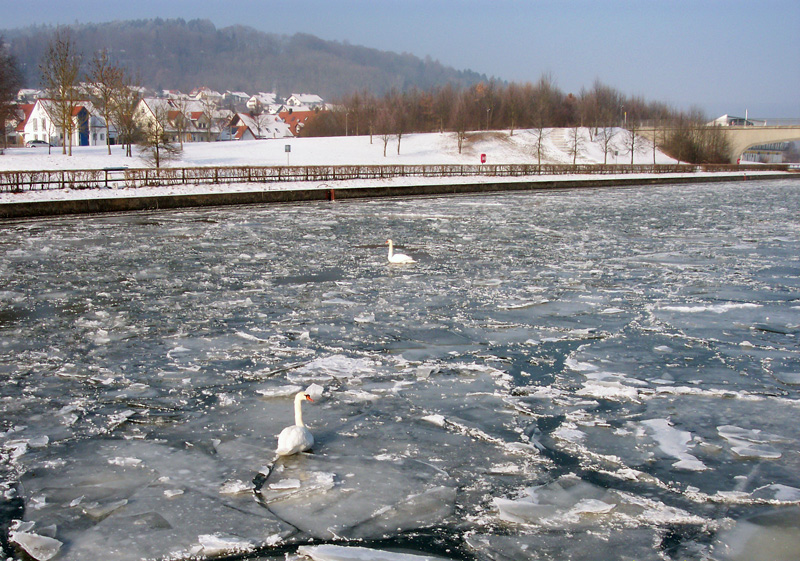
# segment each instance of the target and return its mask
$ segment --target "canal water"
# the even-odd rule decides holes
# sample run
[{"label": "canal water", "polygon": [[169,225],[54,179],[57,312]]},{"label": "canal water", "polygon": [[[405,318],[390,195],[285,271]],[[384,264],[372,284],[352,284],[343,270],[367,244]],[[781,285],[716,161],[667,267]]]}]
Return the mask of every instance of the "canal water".
[{"label": "canal water", "polygon": [[[383,550],[390,560],[406,554],[448,559],[797,560],[800,550],[800,180],[787,180],[203,209],[20,221],[0,223],[0,534],[6,556],[66,559],[296,558],[299,547],[323,557],[330,544]],[[278,459],[276,434],[294,422],[293,396],[302,389],[314,398],[303,405],[303,419],[316,439],[312,453]],[[387,262],[387,239],[417,262],[396,266]],[[337,550],[342,559],[359,558],[355,550]]]}]

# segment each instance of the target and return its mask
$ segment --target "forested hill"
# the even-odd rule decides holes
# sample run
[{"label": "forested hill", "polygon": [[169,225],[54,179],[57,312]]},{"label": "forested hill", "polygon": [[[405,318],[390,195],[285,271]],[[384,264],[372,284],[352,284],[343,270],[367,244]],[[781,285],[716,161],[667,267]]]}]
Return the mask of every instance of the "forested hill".
[{"label": "forested hill", "polygon": [[[221,91],[229,90],[249,92],[274,91],[282,95],[298,92],[316,93],[329,100],[365,88],[380,95],[393,88],[404,89],[415,86],[424,89],[448,83],[468,86],[487,78],[471,71],[458,71],[428,58],[424,60],[409,54],[399,54],[343,43],[323,40],[307,34],[288,36],[261,32],[249,27],[239,25],[218,29],[209,20],[155,19],[67,26],[86,65],[97,50],[108,49],[113,62],[125,67],[132,75],[138,75],[143,86],[159,89],[179,89],[185,92],[202,85]],[[22,70],[24,87],[38,87],[40,80],[39,64],[56,27],[34,26],[29,28],[0,31],[9,44]]]}]

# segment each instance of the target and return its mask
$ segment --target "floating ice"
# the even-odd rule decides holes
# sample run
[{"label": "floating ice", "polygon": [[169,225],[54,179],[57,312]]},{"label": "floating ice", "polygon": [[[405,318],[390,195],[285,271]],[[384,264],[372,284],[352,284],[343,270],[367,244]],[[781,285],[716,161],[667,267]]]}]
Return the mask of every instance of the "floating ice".
[{"label": "floating ice", "polygon": [[516,499],[493,498],[493,503],[498,511],[498,517],[504,521],[552,529],[568,529],[589,528],[602,523],[606,528],[610,525],[629,525],[632,521],[638,524],[657,525],[684,524],[702,525],[706,523],[705,519],[677,508],[667,506],[657,501],[636,496],[626,492],[600,487],[583,481],[573,476],[565,476],[548,484],[525,489],[525,495]]},{"label": "floating ice", "polygon": [[48,561],[57,555],[63,544],[59,540],[49,537],[27,532],[11,531],[9,537],[10,541],[18,545],[29,555],[34,559],[38,561]]},{"label": "floating ice", "polygon": [[399,532],[431,526],[452,513],[455,496],[454,483],[446,474],[430,466],[414,460],[384,461],[356,457],[305,455],[282,459],[280,467],[272,470],[260,492],[263,501],[272,513],[306,533],[320,539],[343,538],[384,538]]},{"label": "floating ice", "polygon": [[298,553],[316,561],[443,561],[444,558],[427,555],[422,555],[378,550],[369,548],[353,546],[342,546],[325,544],[316,546],[302,546],[298,548]]},{"label": "floating ice", "polygon": [[687,452],[689,443],[692,442],[692,436],[690,432],[676,429],[665,419],[654,419],[641,422],[647,428],[663,453],[679,460],[671,465],[677,469],[692,471],[703,471],[708,469],[703,462]]},{"label": "floating ice", "polygon": [[250,541],[237,536],[213,534],[207,534],[198,536],[199,548],[198,553],[208,557],[246,553],[253,550],[256,546]]},{"label": "floating ice", "polygon": [[718,432],[721,437],[728,441],[735,456],[744,459],[779,459],[783,454],[770,444],[782,440],[780,437],[762,432],[760,429],[745,429],[731,425],[726,425],[717,427]]},{"label": "floating ice", "polygon": [[733,527],[720,533],[713,547],[718,556],[726,561],[750,561],[754,560],[787,561],[796,561],[800,556],[800,508],[796,507],[778,509],[746,519],[737,521]]}]

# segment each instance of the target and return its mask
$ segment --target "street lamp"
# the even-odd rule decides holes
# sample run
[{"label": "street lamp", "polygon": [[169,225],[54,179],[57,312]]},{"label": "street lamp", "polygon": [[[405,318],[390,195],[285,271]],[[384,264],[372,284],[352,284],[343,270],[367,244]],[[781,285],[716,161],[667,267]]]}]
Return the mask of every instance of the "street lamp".
[{"label": "street lamp", "polygon": [[489,121],[491,108],[487,108],[487,113],[486,128],[487,132],[489,129]]}]

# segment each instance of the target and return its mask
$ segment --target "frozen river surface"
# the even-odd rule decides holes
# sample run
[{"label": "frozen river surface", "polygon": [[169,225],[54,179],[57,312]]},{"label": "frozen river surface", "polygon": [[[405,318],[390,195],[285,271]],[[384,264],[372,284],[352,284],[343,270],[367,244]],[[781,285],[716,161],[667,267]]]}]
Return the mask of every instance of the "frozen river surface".
[{"label": "frozen river surface", "polygon": [[[800,180],[210,209],[12,222],[0,225],[0,532],[6,557],[64,560],[202,559],[216,557],[267,559],[681,560],[797,560],[800,549]],[[312,454],[275,459],[276,435],[293,421],[293,394],[307,388],[316,401],[304,404],[304,419],[317,440]],[[386,238],[417,262],[401,266],[387,264]]]}]

